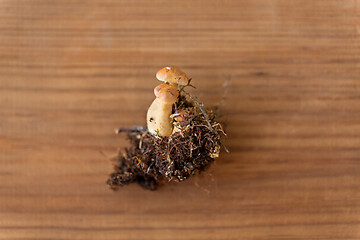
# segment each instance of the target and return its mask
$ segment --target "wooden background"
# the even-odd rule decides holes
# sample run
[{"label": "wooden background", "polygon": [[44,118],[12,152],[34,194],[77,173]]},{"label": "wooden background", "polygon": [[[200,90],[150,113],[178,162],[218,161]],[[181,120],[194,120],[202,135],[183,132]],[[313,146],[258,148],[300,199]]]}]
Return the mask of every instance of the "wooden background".
[{"label": "wooden background", "polygon": [[[189,1],[141,0],[104,0],[92,1],[0,0],[0,239],[275,239],[360,239],[360,0],[255,0],[193,0]],[[152,90],[158,83],[154,76],[157,70],[168,65],[178,66],[192,77],[200,99],[210,105],[218,104],[222,96],[227,96],[220,104],[226,116],[228,137],[225,142],[232,153],[223,153],[209,172],[181,184],[171,183],[154,192],[146,191],[135,184],[112,193],[104,183],[113,168],[103,154],[110,156],[128,144],[123,136],[116,136],[113,131],[115,127],[145,124],[146,109],[154,98]],[[231,76],[230,87],[224,87],[227,76]]]}]

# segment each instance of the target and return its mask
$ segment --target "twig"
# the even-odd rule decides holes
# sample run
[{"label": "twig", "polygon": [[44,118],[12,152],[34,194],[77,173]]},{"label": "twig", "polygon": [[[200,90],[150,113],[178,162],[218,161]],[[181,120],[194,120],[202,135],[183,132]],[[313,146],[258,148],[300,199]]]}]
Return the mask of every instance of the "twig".
[{"label": "twig", "polygon": [[220,138],[220,143],[221,145],[228,154],[230,152],[227,148],[223,143],[221,139]]},{"label": "twig", "polygon": [[147,132],[143,132],[145,133],[142,133],[140,138],[139,145],[139,149],[143,149],[142,148],[143,139]]},{"label": "twig", "polygon": [[115,133],[118,134],[122,132],[138,132],[145,131],[146,129],[145,127],[141,126],[133,126],[135,127],[125,128],[119,128],[115,129]]}]

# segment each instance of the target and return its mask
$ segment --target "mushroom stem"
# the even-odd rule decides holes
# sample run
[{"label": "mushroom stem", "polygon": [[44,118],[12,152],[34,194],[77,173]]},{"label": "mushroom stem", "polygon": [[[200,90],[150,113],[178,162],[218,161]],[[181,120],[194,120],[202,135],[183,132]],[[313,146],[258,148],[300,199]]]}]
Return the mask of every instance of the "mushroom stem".
[{"label": "mushroom stem", "polygon": [[176,101],[179,94],[175,87],[167,84],[161,84],[155,87],[154,91],[156,98],[150,106],[147,113],[147,121],[148,131],[153,135],[157,135],[163,137],[167,137],[171,135],[173,127],[170,116],[172,113],[172,106]]},{"label": "mushroom stem", "polygon": [[170,115],[172,114],[172,104],[165,103],[158,98],[156,98],[150,106],[147,113],[147,121],[148,129],[151,134],[166,137],[171,135],[173,128],[171,121]]}]

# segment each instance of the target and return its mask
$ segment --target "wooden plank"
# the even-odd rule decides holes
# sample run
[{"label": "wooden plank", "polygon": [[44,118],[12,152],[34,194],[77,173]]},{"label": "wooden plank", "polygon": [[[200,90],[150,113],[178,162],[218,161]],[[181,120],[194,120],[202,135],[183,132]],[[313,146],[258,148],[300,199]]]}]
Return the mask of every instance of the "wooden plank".
[{"label": "wooden plank", "polygon": [[[311,239],[360,239],[360,54],[359,0],[297,1],[273,0],[247,1],[243,0],[147,1],[74,1],[19,0],[0,1],[0,239]],[[209,171],[182,184],[170,183],[153,193],[133,185],[114,193],[104,183],[113,168],[100,151],[109,156],[128,145],[124,137],[114,135],[113,129],[120,126],[143,125],[147,108],[154,97],[151,89],[158,83],[153,74],[166,65],[178,66],[193,78],[199,98],[209,105],[221,104],[228,137],[225,142],[232,153],[223,154]],[[224,84],[230,75],[231,81],[225,100],[220,102],[226,90]]]}]

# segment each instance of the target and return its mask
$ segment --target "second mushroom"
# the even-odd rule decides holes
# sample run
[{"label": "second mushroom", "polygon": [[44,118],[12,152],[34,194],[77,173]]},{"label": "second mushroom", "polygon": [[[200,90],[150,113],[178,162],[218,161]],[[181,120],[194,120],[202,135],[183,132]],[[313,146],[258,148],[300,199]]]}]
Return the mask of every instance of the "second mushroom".
[{"label": "second mushroom", "polygon": [[173,130],[173,127],[170,116],[172,113],[172,108],[173,104],[177,101],[179,94],[178,90],[174,86],[167,84],[161,84],[154,88],[154,93],[156,98],[150,106],[147,113],[147,123],[148,131],[153,135],[162,137],[166,137],[170,136]]}]

